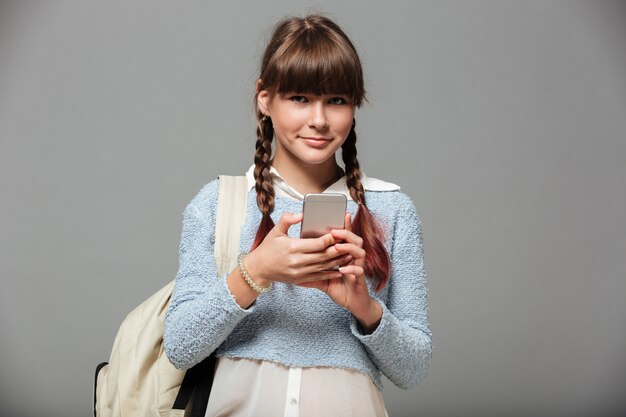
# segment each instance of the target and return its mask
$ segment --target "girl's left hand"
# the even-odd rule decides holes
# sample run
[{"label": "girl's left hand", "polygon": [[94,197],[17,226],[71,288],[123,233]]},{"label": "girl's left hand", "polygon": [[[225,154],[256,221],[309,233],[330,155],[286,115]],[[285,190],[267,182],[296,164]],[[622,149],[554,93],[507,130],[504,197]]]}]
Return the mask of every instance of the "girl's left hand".
[{"label": "girl's left hand", "polygon": [[371,330],[375,329],[382,315],[382,310],[377,302],[370,297],[365,277],[364,266],[366,254],[362,247],[363,243],[362,238],[354,234],[351,230],[351,213],[346,213],[344,224],[344,229],[331,230],[331,234],[335,240],[343,242],[334,244],[336,250],[343,254],[349,254],[353,257],[351,262],[338,269],[343,274],[341,278],[308,282],[299,284],[304,287],[316,288],[324,292],[337,304],[347,309],[357,318],[364,330]]}]

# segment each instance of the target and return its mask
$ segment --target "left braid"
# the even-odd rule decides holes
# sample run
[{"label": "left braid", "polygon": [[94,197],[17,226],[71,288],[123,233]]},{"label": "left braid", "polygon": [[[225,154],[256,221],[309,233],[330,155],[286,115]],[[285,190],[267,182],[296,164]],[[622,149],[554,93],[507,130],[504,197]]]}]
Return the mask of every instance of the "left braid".
[{"label": "left braid", "polygon": [[346,182],[353,200],[359,205],[352,224],[352,231],[363,239],[363,248],[367,254],[364,267],[366,276],[372,277],[376,283],[376,291],[380,291],[388,281],[390,273],[390,259],[383,243],[382,229],[376,220],[366,207],[365,194],[361,179],[361,173],[357,155],[356,142],[355,121],[353,121],[352,127],[342,147],[342,158],[345,166]]}]

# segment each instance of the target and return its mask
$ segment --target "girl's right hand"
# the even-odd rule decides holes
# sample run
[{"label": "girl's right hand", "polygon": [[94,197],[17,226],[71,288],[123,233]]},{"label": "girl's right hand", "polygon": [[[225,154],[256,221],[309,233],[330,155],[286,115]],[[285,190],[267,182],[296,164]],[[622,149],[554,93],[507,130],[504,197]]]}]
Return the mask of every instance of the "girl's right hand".
[{"label": "girl's right hand", "polygon": [[341,272],[329,269],[350,263],[352,259],[351,255],[338,252],[334,246],[337,241],[329,234],[316,238],[301,239],[288,237],[288,231],[291,226],[298,223],[302,220],[302,213],[295,214],[285,213],[257,248],[248,254],[245,259],[245,265],[252,278],[260,285],[264,286],[272,281],[296,284],[313,281],[338,278],[342,276]]}]

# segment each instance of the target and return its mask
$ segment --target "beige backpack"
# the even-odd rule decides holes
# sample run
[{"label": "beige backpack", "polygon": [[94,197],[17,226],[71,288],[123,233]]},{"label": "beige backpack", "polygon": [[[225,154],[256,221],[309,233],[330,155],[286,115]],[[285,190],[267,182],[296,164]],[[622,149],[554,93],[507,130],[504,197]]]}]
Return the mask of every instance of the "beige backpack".
[{"label": "beige backpack", "polygon": [[[94,417],[181,417],[185,416],[204,417],[212,382],[212,377],[215,366],[215,358],[213,354],[199,364],[187,371],[175,369],[163,351],[163,324],[174,286],[175,281],[171,281],[129,313],[121,325],[115,338],[109,362],[103,362],[97,366],[94,387]],[[245,176],[219,176],[219,191],[216,220],[215,258],[220,275],[234,268],[239,250],[239,231],[244,221],[247,198],[247,184]]]}]

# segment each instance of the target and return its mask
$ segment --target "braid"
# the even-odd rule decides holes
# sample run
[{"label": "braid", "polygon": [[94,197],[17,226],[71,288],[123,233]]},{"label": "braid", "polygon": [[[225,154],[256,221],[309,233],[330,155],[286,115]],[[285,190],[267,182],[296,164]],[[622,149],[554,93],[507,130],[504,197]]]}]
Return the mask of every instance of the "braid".
[{"label": "braid", "polygon": [[256,150],[254,158],[255,167],[254,171],[254,175],[256,182],[255,187],[257,194],[257,205],[263,214],[268,214],[272,212],[274,207],[274,191],[272,181],[270,174],[271,160],[271,145],[273,137],[273,127],[270,119],[265,117],[259,121],[259,126],[257,129],[257,135]]},{"label": "braid", "polygon": [[361,177],[360,166],[357,158],[355,121],[353,120],[352,127],[342,147],[342,157],[346,170],[346,184],[350,191],[350,194],[354,201],[360,204],[365,204],[364,189],[361,182]]},{"label": "braid", "polygon": [[268,117],[264,116],[258,121],[256,149],[254,160],[255,166],[254,172],[255,182],[255,188],[257,195],[257,205],[263,214],[254,242],[250,250],[252,250],[258,246],[273,227],[274,225],[270,215],[274,208],[274,198],[275,196],[272,179],[270,173],[272,151],[271,146],[274,132],[271,120]]},{"label": "braid", "polygon": [[352,231],[363,239],[363,248],[367,254],[364,267],[366,276],[374,278],[377,292],[383,289],[389,278],[390,272],[390,259],[383,243],[382,229],[376,220],[366,207],[364,190],[361,180],[361,172],[357,157],[356,142],[355,121],[342,147],[342,158],[345,165],[346,177],[346,182],[353,200],[358,203],[358,208],[352,224]]}]

